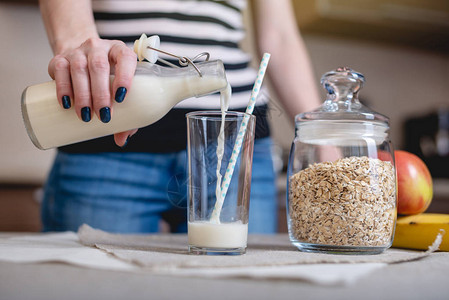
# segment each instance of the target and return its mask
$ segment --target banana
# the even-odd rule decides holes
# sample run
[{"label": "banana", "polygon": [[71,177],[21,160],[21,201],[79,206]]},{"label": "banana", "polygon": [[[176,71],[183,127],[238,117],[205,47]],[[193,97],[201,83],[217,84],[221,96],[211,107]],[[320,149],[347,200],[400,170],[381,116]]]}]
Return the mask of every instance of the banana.
[{"label": "banana", "polygon": [[449,214],[438,214],[424,213],[420,214],[401,217],[398,217],[396,227],[395,235],[392,247],[402,248],[427,250],[429,246],[431,246],[440,230],[445,230],[446,235],[443,234],[443,239],[439,249],[441,251],[449,251]]}]

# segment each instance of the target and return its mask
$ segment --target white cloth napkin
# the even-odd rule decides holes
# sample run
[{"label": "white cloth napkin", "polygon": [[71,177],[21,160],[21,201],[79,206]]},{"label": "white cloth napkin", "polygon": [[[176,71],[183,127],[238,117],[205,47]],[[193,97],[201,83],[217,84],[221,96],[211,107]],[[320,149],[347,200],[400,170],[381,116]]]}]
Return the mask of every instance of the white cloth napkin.
[{"label": "white cloth napkin", "polygon": [[64,232],[62,233],[13,236],[0,238],[0,260],[4,261],[20,263],[55,262],[61,262],[80,266],[101,269],[130,271],[138,269],[136,266],[119,260],[104,252],[95,248],[83,246],[79,242],[77,234],[73,232]]},{"label": "white cloth napkin", "polygon": [[[78,235],[73,232],[55,233],[34,235],[10,236],[0,235],[0,260],[19,263],[54,262],[61,262],[89,268],[124,271],[141,273],[142,272],[178,276],[217,278],[239,278],[289,280],[300,280],[322,285],[348,285],[353,284],[360,278],[388,265],[386,262],[366,261],[362,263],[348,263],[349,256],[340,256],[344,263],[340,263],[329,255],[330,263],[323,263],[323,255],[293,251],[289,254],[307,258],[321,257],[307,264],[296,263],[289,261],[285,264],[271,265],[263,255],[263,249],[256,250],[254,257],[249,251],[247,255],[235,257],[219,257],[219,265],[215,266],[217,262],[213,257],[186,255],[181,248],[186,248],[186,236],[136,235],[132,236],[109,234],[89,227],[85,227],[81,237],[84,242],[89,241],[92,246],[86,246],[80,243]],[[417,259],[425,256],[423,252],[414,252],[399,250],[393,251],[396,262],[405,260],[397,256],[401,253],[410,259]],[[286,249],[277,245],[270,251],[272,255],[279,251],[285,254]],[[249,259],[249,263],[240,266],[235,264],[236,258],[242,261]],[[158,260],[165,255],[168,263],[160,264]],[[102,245],[108,240],[116,246],[106,246]],[[95,238],[101,243],[93,248]],[[270,239],[267,235],[262,244],[266,244]],[[262,263],[254,265],[259,259],[265,259]],[[227,267],[226,261],[232,262]],[[373,258],[374,256],[364,256]]]}]

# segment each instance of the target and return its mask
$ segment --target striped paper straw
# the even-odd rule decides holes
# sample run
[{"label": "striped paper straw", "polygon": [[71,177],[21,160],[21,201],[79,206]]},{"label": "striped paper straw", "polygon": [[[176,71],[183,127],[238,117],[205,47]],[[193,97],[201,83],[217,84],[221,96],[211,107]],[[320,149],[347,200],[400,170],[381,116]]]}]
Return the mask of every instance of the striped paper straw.
[{"label": "striped paper straw", "polygon": [[251,93],[251,97],[247,106],[246,113],[241,124],[228,166],[225,174],[223,180],[221,187],[221,196],[218,200],[217,198],[215,204],[211,217],[211,221],[213,221],[216,223],[220,223],[219,219],[224,200],[226,196],[235,167],[237,159],[241,150],[242,145],[243,141],[246,131],[248,123],[249,117],[253,112],[258,94],[264,78],[270,57],[270,53],[264,53],[263,57],[260,64],[256,80]]}]

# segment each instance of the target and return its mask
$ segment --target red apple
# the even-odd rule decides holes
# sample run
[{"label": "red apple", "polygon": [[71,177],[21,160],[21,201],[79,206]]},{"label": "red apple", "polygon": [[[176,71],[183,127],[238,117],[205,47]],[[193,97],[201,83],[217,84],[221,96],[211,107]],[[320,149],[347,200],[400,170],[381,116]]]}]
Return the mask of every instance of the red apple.
[{"label": "red apple", "polygon": [[417,156],[411,153],[404,151],[395,151],[395,158],[397,174],[398,190],[398,206],[397,210],[398,214],[407,215],[422,213],[427,209],[431,202],[433,195],[432,177],[425,163]]}]

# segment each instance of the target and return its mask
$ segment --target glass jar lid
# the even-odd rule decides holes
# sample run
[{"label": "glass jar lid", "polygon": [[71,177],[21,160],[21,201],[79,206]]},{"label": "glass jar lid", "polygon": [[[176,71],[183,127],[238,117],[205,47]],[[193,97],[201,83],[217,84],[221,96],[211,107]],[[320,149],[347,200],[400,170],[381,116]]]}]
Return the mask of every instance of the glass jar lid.
[{"label": "glass jar lid", "polygon": [[342,120],[367,121],[371,122],[382,123],[388,126],[390,120],[385,116],[371,110],[360,102],[358,98],[359,91],[363,86],[365,82],[364,75],[347,67],[340,67],[335,70],[325,73],[321,79],[321,83],[327,92],[326,100],[322,105],[313,111],[302,113],[296,116],[296,121],[321,120]]},{"label": "glass jar lid", "polygon": [[335,139],[340,140],[348,138],[357,138],[369,135],[378,142],[387,139],[389,127],[389,121],[388,117],[373,111],[361,103],[358,98],[359,91],[363,86],[365,82],[365,78],[362,74],[347,67],[341,67],[326,73],[321,77],[321,83],[327,92],[326,99],[322,105],[313,111],[298,114],[295,119],[297,131],[298,136],[305,140],[312,141],[323,141],[326,139]]}]

